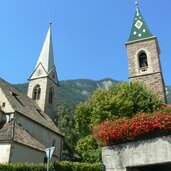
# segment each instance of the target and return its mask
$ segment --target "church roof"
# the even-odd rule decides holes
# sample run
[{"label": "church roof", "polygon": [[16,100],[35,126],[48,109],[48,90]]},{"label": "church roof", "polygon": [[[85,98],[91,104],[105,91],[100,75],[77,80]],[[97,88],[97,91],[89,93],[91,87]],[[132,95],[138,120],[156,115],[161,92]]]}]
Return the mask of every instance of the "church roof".
[{"label": "church roof", "polygon": [[7,82],[1,78],[0,79],[0,87],[4,94],[8,100],[14,111],[19,113],[24,116],[36,122],[44,127],[45,127],[62,136],[61,132],[60,131],[56,126],[49,116],[39,108],[39,106],[30,98],[24,94],[19,91],[14,87]]},{"label": "church roof", "polygon": [[133,23],[130,35],[128,42],[130,41],[134,41],[146,38],[151,37],[153,36],[150,31],[140,11],[138,7],[138,2],[136,2],[136,12],[135,14]]},{"label": "church roof", "polygon": [[38,65],[41,64],[42,64],[44,68],[47,73],[54,67],[54,60],[53,51],[52,36],[51,28],[50,26],[45,40],[43,45],[42,50],[39,57],[36,67],[36,69]]},{"label": "church roof", "polygon": [[43,151],[45,150],[45,146],[39,142],[39,141],[23,128],[17,124],[15,123],[14,125],[14,121],[12,121],[10,122],[5,124],[1,130],[0,128],[0,141],[11,141],[11,140],[27,146],[29,146],[33,148],[35,148]]}]

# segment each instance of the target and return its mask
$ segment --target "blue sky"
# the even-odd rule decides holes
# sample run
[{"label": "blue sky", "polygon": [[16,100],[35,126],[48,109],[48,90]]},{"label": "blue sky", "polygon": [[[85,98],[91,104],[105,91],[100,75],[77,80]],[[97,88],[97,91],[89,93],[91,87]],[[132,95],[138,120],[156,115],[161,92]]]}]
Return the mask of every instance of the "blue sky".
[{"label": "blue sky", "polygon": [[[135,0],[0,0],[0,19],[1,23],[0,32],[0,76],[11,83],[25,83],[33,71],[39,56],[48,28],[49,21],[53,22],[52,28],[55,62],[59,80],[77,79],[81,78],[98,80],[105,78],[112,78],[118,80],[128,81],[128,74],[127,51],[125,45],[130,33],[135,11]],[[144,18],[153,35],[157,35],[161,51],[161,60],[164,78],[166,85],[171,85],[171,21],[170,16],[171,4],[171,0],[139,0],[139,7]]]}]

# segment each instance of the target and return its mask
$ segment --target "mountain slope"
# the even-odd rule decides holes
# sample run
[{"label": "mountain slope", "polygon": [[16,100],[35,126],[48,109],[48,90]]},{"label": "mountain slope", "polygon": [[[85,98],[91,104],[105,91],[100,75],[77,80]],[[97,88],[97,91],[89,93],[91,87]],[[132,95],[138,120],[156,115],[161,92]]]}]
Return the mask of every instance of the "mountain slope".
[{"label": "mountain slope", "polygon": [[[92,94],[97,88],[106,89],[113,84],[116,84],[120,82],[120,81],[115,80],[108,78],[105,79],[96,81],[87,79],[68,80],[63,81],[59,81],[59,86],[57,94],[58,100],[57,105],[65,103],[70,103],[74,105],[86,101]],[[14,85],[15,87],[25,94],[26,94],[28,87],[28,83],[24,83],[26,84],[18,84]],[[171,103],[171,87],[167,85],[166,90],[168,102],[170,105]]]}]

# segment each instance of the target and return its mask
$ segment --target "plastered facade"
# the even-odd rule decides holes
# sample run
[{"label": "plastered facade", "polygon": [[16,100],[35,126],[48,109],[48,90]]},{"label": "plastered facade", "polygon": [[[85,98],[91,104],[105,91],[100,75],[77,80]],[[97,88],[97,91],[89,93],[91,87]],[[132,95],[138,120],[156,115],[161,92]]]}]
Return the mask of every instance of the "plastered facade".
[{"label": "plastered facade", "polygon": [[[48,77],[43,77],[41,78],[37,78],[36,80],[36,78],[32,80],[30,80],[28,90],[28,96],[31,98],[33,98],[33,95],[34,89],[36,85],[40,85],[41,91],[40,98],[39,100],[35,100],[39,107],[45,112],[53,119],[55,118],[56,112],[55,114],[56,110],[56,105],[53,105],[57,103],[56,101],[57,101],[56,95],[57,87],[56,83]],[[53,102],[51,105],[49,102],[49,91],[52,86],[54,91],[53,94]]]},{"label": "plastered facade", "polygon": [[11,148],[11,144],[9,143],[0,143],[0,163],[9,163]]},{"label": "plastered facade", "polygon": [[61,158],[62,139],[64,137],[59,136],[53,132],[51,131],[47,128],[40,125],[35,122],[30,120],[25,117],[21,116],[20,114],[16,114],[16,122],[19,124],[23,127],[24,127],[26,131],[27,131],[37,139],[43,144],[44,144],[46,148],[48,148],[54,146],[55,146],[55,149],[53,154],[56,156],[56,160],[60,160]]}]

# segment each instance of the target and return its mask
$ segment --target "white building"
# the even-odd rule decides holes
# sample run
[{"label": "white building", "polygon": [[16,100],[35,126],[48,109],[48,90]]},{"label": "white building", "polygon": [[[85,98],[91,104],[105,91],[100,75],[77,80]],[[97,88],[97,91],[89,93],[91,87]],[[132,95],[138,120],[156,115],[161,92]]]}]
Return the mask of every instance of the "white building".
[{"label": "white building", "polygon": [[43,163],[46,159],[45,148],[55,146],[55,149],[52,160],[60,160],[62,154],[63,136],[52,120],[55,116],[55,109],[56,99],[55,95],[57,90],[58,84],[57,76],[55,67],[54,62],[53,54],[52,41],[51,28],[49,28],[42,50],[35,69],[29,80],[28,96],[25,95],[4,80],[0,78],[0,163],[30,162],[35,163]]}]

